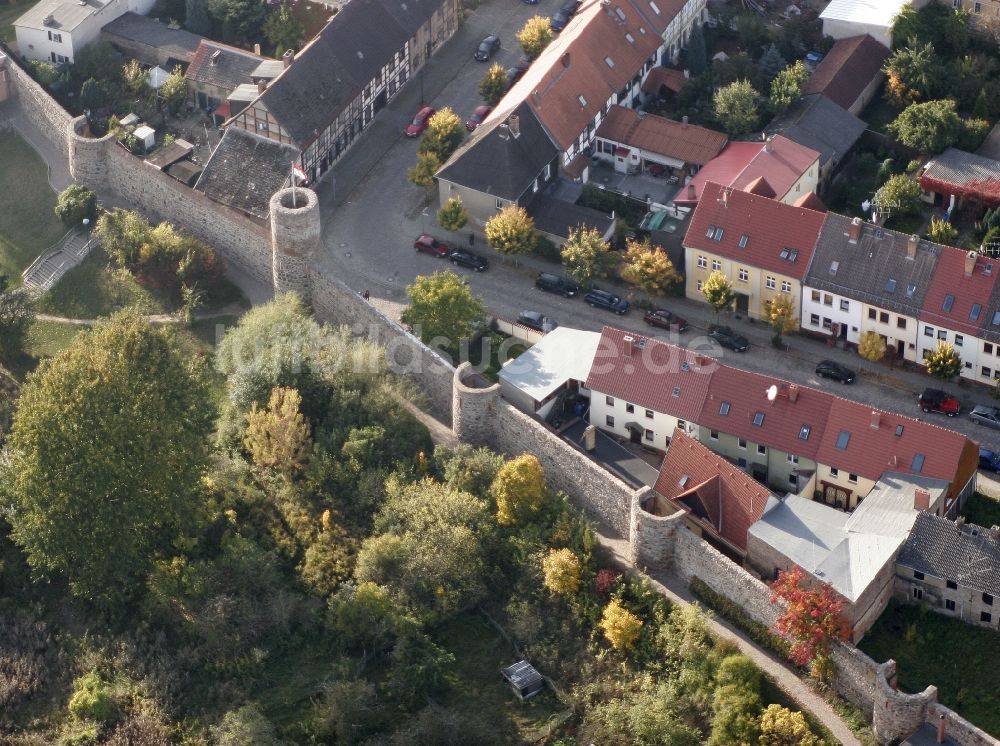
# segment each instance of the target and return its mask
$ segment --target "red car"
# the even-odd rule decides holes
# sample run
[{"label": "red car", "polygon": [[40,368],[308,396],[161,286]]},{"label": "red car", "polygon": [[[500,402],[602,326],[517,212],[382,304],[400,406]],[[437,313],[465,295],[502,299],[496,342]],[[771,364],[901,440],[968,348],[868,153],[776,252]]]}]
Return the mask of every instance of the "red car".
[{"label": "red car", "polygon": [[414,242],[414,248],[419,252],[427,253],[440,258],[448,256],[451,250],[447,245],[427,234],[421,234]]},{"label": "red car", "polygon": [[649,311],[644,314],[644,321],[649,325],[666,329],[676,328],[678,332],[683,332],[689,324],[682,318],[665,309],[658,308]]},{"label": "red car", "polygon": [[957,398],[939,389],[926,388],[921,394],[918,400],[919,405],[922,411],[926,413],[932,412],[945,414],[951,418],[960,413],[960,403]]},{"label": "red car", "polygon": [[419,110],[412,120],[404,129],[404,134],[409,137],[417,137],[424,132],[428,125],[430,118],[437,112],[433,107],[425,106]]},{"label": "red car", "polygon": [[474,131],[479,126],[492,110],[492,107],[487,105],[483,105],[476,108],[471,116],[465,123],[466,129],[470,132]]}]

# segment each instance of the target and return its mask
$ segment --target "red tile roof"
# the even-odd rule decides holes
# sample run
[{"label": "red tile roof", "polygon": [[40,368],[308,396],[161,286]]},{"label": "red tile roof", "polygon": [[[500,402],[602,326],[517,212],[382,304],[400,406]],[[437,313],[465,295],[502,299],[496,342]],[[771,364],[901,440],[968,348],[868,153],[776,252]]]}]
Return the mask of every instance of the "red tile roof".
[{"label": "red tile roof", "polygon": [[[611,396],[715,430],[822,463],[875,481],[886,471],[915,473],[952,482],[952,491],[962,488],[975,471],[977,447],[961,433],[891,412],[877,410],[877,427],[872,427],[874,408],[805,386],[798,386],[775,378],[730,367],[658,340],[647,340],[648,357],[624,355],[623,336],[640,337],[636,333],[605,327],[586,385],[597,393]],[[779,392],[773,403],[767,399],[767,389],[774,384]],[[757,412],[764,413],[759,427],[753,424]],[[680,370],[680,362],[688,362],[689,371]],[[677,397],[672,396],[674,387],[681,388]]]},{"label": "red tile roof", "polygon": [[[596,390],[613,395],[635,405],[690,421],[696,421],[701,412],[704,399],[716,364],[713,360],[700,357],[692,351],[635,333],[605,326],[586,385]],[[632,355],[627,354],[624,339],[628,336],[634,339]]]},{"label": "red tile roof", "polygon": [[695,125],[686,124],[662,117],[615,105],[611,107],[597,131],[597,136],[689,163],[704,165],[717,156],[728,140],[726,134]]},{"label": "red tile roof", "polygon": [[[986,311],[992,291],[1000,273],[1000,263],[974,252],[970,252],[943,245],[920,313],[920,320],[936,326],[943,326],[965,334],[976,335],[986,316]],[[970,254],[974,266],[970,277],[965,274],[966,259]],[[975,304],[980,305],[975,321],[969,318]]]},{"label": "red tile roof", "polygon": [[770,198],[774,198],[777,196],[774,190],[762,175],[751,182],[745,187],[744,191],[761,196]]},{"label": "red tile roof", "polygon": [[793,204],[797,207],[801,207],[824,213],[828,211],[828,209],[820,197],[814,192],[810,191],[797,199]]},{"label": "red tile roof", "polygon": [[[725,190],[718,184],[710,183],[705,186],[704,194],[693,214],[683,244],[690,249],[699,249],[732,259],[748,265],[801,279],[807,271],[824,218],[823,214],[738,190]],[[785,249],[797,251],[794,260],[782,258]],[[707,235],[711,232],[717,233],[720,228],[723,232],[720,240],[714,240]],[[743,235],[747,236],[745,248],[739,245]]]},{"label": "red tile roof", "polygon": [[802,94],[807,95],[816,93],[823,94],[845,109],[849,109],[875,77],[880,74],[882,66],[891,52],[883,44],[866,34],[837,40],[803,87]]},{"label": "red tile roof", "polygon": [[[260,63],[269,59],[235,47],[206,39],[202,39],[194,56],[185,73],[185,78],[196,83],[208,84],[230,91],[240,84],[252,82],[251,74]],[[213,64],[213,56],[218,54]]]},{"label": "red tile roof", "polygon": [[652,69],[643,83],[642,88],[642,92],[658,95],[663,86],[674,92],[679,92],[689,80],[682,71],[658,66]]},{"label": "red tile roof", "polygon": [[692,199],[687,191],[674,201],[680,204],[692,204],[700,198],[708,182],[713,182],[745,191],[759,177],[764,177],[779,199],[784,196],[809,168],[818,161],[820,154],[816,151],[780,135],[774,135],[770,141],[770,151],[765,142],[730,142],[715,159],[710,162],[695,175],[689,185],[694,187],[695,195]]},{"label": "red tile roof", "polygon": [[677,428],[672,437],[655,486],[655,491],[686,511],[699,513],[700,522],[710,531],[745,553],[747,532],[750,526],[758,520],[763,512],[771,492],[746,473]]}]

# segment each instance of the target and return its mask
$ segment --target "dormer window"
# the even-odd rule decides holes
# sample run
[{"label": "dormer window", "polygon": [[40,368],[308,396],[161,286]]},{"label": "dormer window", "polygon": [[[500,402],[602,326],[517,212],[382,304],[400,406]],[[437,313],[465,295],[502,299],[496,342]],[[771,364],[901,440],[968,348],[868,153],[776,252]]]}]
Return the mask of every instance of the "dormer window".
[{"label": "dormer window", "polygon": [[896,289],[897,283],[894,278],[890,278],[887,282],[885,286],[885,292],[890,293],[894,293]]}]

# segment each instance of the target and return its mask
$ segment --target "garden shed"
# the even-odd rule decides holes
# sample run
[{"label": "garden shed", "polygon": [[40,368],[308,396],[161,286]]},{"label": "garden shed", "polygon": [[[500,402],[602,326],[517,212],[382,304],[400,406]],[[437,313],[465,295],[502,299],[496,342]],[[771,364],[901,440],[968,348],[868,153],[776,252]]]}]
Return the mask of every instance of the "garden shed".
[{"label": "garden shed", "polygon": [[511,686],[515,694],[522,700],[528,699],[541,692],[544,687],[544,680],[540,673],[524,659],[503,669],[502,674],[504,678]]}]

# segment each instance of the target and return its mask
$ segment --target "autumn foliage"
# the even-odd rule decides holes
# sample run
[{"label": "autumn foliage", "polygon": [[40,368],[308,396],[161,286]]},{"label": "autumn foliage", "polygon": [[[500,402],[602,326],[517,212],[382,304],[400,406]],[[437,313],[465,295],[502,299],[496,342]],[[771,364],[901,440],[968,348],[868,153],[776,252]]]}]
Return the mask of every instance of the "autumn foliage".
[{"label": "autumn foliage", "polygon": [[782,571],[772,586],[771,604],[776,603],[780,600],[786,602],[787,608],[776,621],[775,627],[780,634],[790,639],[792,645],[789,656],[798,665],[807,665],[818,657],[826,657],[832,641],[848,639],[851,634],[851,627],[843,615],[844,601],[826,584],[811,587],[806,584],[804,572],[797,566],[790,571]]}]

